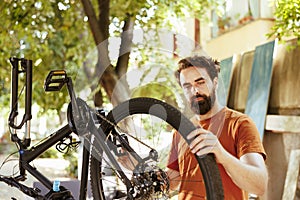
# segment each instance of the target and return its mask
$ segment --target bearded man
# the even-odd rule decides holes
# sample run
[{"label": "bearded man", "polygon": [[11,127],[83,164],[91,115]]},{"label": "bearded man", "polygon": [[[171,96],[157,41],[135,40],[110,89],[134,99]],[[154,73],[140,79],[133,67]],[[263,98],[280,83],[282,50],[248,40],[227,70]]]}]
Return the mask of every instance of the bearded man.
[{"label": "bearded man", "polygon": [[184,58],[178,62],[179,67],[175,74],[178,81],[183,90],[184,94],[190,105],[191,109],[195,114],[191,121],[199,128],[189,134],[187,138],[191,140],[189,147],[179,133],[174,133],[173,138],[172,147],[169,156],[167,170],[170,182],[170,189],[175,190],[179,188],[178,198],[184,200],[194,200],[205,199],[205,188],[197,161],[193,154],[204,156],[209,153],[213,153],[217,161],[220,172],[224,190],[224,197],[229,200],[234,199],[248,199],[248,193],[262,195],[267,188],[268,176],[265,164],[266,155],[257,129],[254,123],[249,117],[242,113],[232,110],[225,106],[220,105],[216,91],[218,86],[219,81],[218,76],[220,68],[219,62],[209,57],[197,56]]}]

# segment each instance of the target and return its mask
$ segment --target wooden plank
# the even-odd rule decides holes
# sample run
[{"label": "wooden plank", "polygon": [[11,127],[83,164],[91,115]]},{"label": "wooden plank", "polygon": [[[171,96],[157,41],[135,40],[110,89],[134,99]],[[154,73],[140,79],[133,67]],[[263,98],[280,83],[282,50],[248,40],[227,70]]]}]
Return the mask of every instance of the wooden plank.
[{"label": "wooden plank", "polygon": [[296,149],[298,150],[292,150],[290,156],[290,158],[288,166],[287,175],[285,181],[284,190],[283,194],[282,199],[295,199],[296,192],[299,175],[300,157],[300,149]]},{"label": "wooden plank", "polygon": [[225,59],[220,62],[220,71],[217,90],[219,103],[224,106],[226,106],[228,102],[229,91],[231,83],[232,78],[233,64],[233,57],[230,57]]},{"label": "wooden plank", "polygon": [[235,88],[235,93],[232,94],[232,95],[234,99],[234,108],[239,111],[244,112],[245,110],[250,82],[250,78],[251,74],[253,61],[254,59],[254,55],[255,51],[254,50],[252,51],[246,52],[241,55],[240,63],[237,67],[237,76]]},{"label": "wooden plank", "polygon": [[293,116],[275,115],[267,115],[266,119],[266,123],[265,130],[277,133],[300,133],[300,116]]},{"label": "wooden plank", "polygon": [[252,118],[256,125],[260,134],[262,140],[264,134],[268,103],[271,84],[272,73],[273,69],[273,56],[275,44],[275,41],[273,41],[256,47],[254,55],[254,60],[253,62],[250,83],[245,111],[246,114]]}]

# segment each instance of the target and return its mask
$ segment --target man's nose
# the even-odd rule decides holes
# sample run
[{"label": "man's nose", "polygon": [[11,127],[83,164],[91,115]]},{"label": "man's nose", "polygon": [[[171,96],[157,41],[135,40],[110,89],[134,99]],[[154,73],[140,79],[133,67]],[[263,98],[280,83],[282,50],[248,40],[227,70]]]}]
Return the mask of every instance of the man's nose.
[{"label": "man's nose", "polygon": [[198,88],[196,85],[192,85],[191,90],[192,93],[195,94],[199,94],[200,92],[199,86]]}]

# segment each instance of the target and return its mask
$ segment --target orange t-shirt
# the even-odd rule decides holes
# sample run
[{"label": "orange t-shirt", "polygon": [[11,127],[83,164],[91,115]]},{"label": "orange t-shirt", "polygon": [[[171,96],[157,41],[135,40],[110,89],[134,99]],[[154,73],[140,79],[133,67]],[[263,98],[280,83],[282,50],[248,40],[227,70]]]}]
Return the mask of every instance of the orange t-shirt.
[{"label": "orange t-shirt", "polygon": [[[247,153],[255,152],[256,153],[260,153],[265,159],[266,155],[260,139],[259,133],[253,121],[246,115],[225,107],[214,116],[212,118],[197,122],[196,126],[199,125],[217,135],[221,144],[229,153],[238,158]],[[181,178],[181,184],[178,199],[189,200],[194,200],[205,199],[205,187],[202,179],[202,175],[195,157],[184,140],[176,131],[173,136],[172,145],[168,161],[168,168],[179,171]],[[248,199],[248,193],[242,190],[234,183],[226,172],[222,165],[218,164],[223,185],[225,200]]]}]

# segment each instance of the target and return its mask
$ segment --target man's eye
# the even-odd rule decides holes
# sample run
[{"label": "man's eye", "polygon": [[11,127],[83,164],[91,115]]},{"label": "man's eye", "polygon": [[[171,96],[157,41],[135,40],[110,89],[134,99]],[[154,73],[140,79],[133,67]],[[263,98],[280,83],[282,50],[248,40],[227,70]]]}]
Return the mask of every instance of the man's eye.
[{"label": "man's eye", "polygon": [[205,81],[203,80],[199,81],[196,83],[199,85],[205,84]]},{"label": "man's eye", "polygon": [[183,88],[187,90],[191,88],[191,86],[189,85],[184,85]]}]

